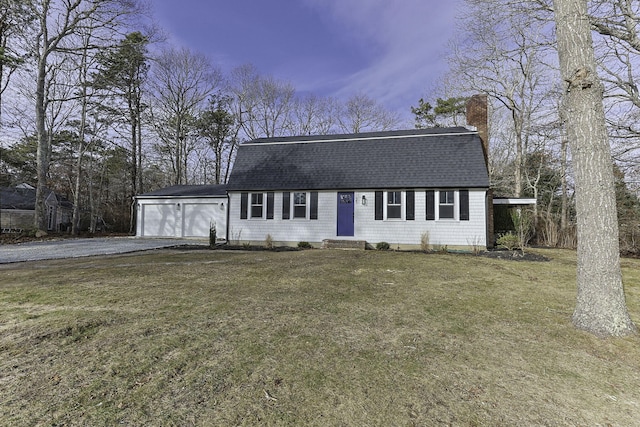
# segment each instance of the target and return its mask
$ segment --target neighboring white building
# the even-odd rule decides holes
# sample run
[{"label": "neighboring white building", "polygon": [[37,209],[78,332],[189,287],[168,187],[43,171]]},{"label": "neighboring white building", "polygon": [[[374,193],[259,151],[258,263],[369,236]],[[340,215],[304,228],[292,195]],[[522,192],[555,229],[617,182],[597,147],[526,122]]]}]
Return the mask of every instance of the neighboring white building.
[{"label": "neighboring white building", "polygon": [[458,127],[339,135],[271,138],[258,139],[240,145],[227,188],[229,202],[228,239],[233,243],[263,244],[270,237],[275,245],[297,245],[300,241],[319,246],[325,241],[358,241],[374,247],[378,242],[387,242],[394,248],[419,248],[425,236],[432,247],[454,249],[485,248],[488,241],[489,180],[483,143],[477,132]]},{"label": "neighboring white building", "polygon": [[136,237],[168,237],[191,238],[209,238],[210,226],[215,225],[218,240],[226,240],[228,201],[225,185],[183,185],[165,188],[136,196],[137,217],[136,232]]}]

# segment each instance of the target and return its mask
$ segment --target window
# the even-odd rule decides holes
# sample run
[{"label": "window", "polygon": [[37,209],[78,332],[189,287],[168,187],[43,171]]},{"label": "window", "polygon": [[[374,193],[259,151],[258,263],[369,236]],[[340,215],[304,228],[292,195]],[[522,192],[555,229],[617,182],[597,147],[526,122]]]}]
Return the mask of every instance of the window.
[{"label": "window", "polygon": [[302,192],[295,192],[294,195],[293,218],[306,218],[306,193]]},{"label": "window", "polygon": [[[290,192],[283,192],[282,215],[282,220],[287,220],[291,218],[300,218],[314,220],[318,220],[318,192],[312,192],[307,193],[305,192],[294,192],[292,197]],[[309,210],[307,214],[307,205],[309,205]]]},{"label": "window", "polygon": [[[374,220],[399,220],[401,219],[410,220],[415,220],[415,191],[409,190],[405,192],[401,191],[375,191],[374,196],[375,211]],[[403,216],[403,206],[406,202],[406,210],[404,218]]]},{"label": "window", "polygon": [[439,219],[454,219],[454,191],[439,191]]},{"label": "window", "polygon": [[251,218],[263,218],[263,201],[264,201],[262,193],[251,193]]},{"label": "window", "polygon": [[394,218],[399,219],[401,218],[402,198],[402,191],[388,191],[387,194],[387,218],[390,219]]}]

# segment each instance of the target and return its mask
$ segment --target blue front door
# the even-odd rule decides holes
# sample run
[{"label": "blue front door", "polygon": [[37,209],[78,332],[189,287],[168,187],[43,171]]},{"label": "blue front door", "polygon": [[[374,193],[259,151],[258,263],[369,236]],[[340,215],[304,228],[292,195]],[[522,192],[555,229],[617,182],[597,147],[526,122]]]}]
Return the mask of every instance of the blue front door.
[{"label": "blue front door", "polygon": [[354,236],[354,192],[338,192],[337,195],[337,236]]}]

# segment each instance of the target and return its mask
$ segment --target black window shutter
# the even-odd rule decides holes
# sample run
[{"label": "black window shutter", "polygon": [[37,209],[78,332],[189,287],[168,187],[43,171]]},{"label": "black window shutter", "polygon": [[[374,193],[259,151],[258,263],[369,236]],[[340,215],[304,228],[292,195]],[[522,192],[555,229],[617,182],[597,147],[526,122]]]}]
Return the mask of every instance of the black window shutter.
[{"label": "black window shutter", "polygon": [[274,193],[272,192],[268,192],[267,194],[267,198],[266,202],[267,204],[266,209],[267,215],[267,219],[274,219]]},{"label": "black window shutter", "polygon": [[410,191],[406,191],[406,220],[415,220],[415,191],[411,190]]},{"label": "black window shutter", "polygon": [[248,193],[241,193],[241,200],[240,215],[240,219],[247,219],[248,205]]},{"label": "black window shutter", "polygon": [[283,197],[282,214],[282,218],[283,220],[290,219],[290,192],[283,192]]},{"label": "black window shutter", "polygon": [[313,220],[317,220],[318,218],[318,192],[311,192],[310,195],[310,219]]},{"label": "black window shutter", "polygon": [[381,191],[376,191],[375,194],[375,220],[383,220],[383,192]]},{"label": "black window shutter", "polygon": [[459,201],[460,205],[459,209],[459,220],[469,221],[469,190],[460,190],[459,195]]},{"label": "black window shutter", "polygon": [[435,191],[433,190],[427,190],[426,193],[426,220],[435,220]]}]

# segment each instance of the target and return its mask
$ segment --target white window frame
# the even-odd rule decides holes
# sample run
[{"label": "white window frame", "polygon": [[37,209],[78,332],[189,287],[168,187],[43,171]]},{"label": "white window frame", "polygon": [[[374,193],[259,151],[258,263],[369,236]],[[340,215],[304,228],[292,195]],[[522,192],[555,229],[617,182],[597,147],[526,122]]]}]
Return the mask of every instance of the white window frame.
[{"label": "white window frame", "polygon": [[[437,198],[438,203],[437,205],[438,219],[447,221],[456,220],[457,218],[456,212],[457,200],[458,194],[457,196],[458,191],[452,190],[440,190],[437,195],[438,199]],[[452,211],[452,216],[443,217],[441,214],[441,207],[448,207],[450,206]],[[451,193],[453,199],[449,202],[447,199],[445,203],[441,202],[441,193]]]},{"label": "white window frame", "polygon": [[[290,217],[292,219],[309,219],[309,194],[306,192],[292,192],[291,214]],[[304,207],[304,216],[296,216],[296,207]],[[297,203],[297,195],[302,195],[304,199],[304,203]]]},{"label": "white window frame", "polygon": [[[248,208],[249,212],[248,219],[265,219],[266,208],[265,203],[266,197],[265,193],[249,193],[249,206]],[[254,216],[253,208],[259,206],[261,210],[261,216]],[[260,196],[262,202],[258,203],[254,203],[254,196]]]},{"label": "white window frame", "polygon": [[[384,216],[386,220],[395,221],[399,221],[404,220],[405,212],[404,205],[405,207],[405,192],[397,190],[390,190],[384,192]],[[400,215],[399,217],[389,217],[389,206],[395,207],[399,207]],[[395,203],[391,204],[389,197],[390,193],[399,193],[400,198],[399,203]]]}]

